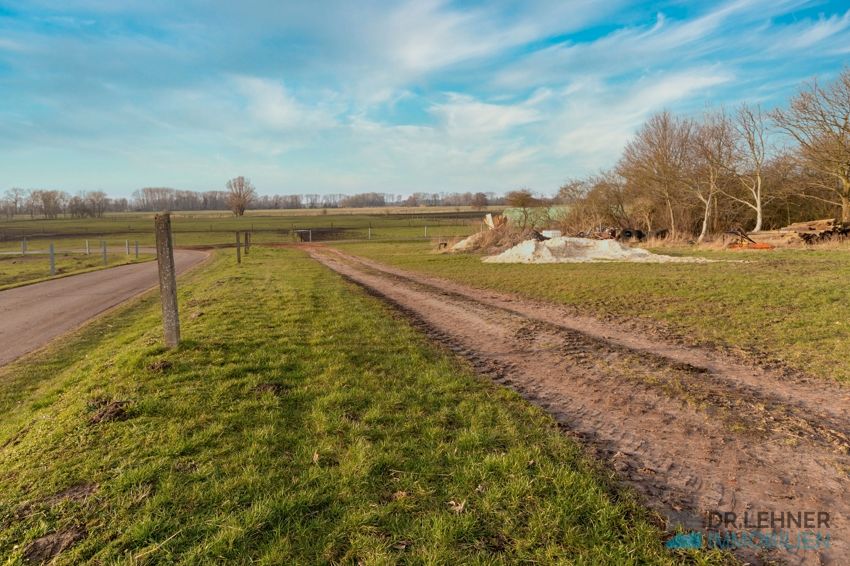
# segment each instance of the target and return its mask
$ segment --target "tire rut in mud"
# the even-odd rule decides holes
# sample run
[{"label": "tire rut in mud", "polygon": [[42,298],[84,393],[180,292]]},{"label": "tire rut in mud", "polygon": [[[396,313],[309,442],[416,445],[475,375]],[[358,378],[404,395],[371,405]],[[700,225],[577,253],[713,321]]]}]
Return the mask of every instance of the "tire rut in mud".
[{"label": "tire rut in mud", "polygon": [[[789,403],[769,387],[761,388],[718,372],[715,364],[701,365],[626,346],[486,301],[474,299],[475,291],[450,292],[429,281],[324,249],[312,250],[313,257],[394,306],[417,324],[427,335],[467,360],[478,372],[508,387],[544,409],[615,469],[622,481],[643,495],[648,505],[668,518],[669,528],[701,529],[707,511],[736,512],[741,517],[746,510],[828,511],[832,517],[831,548],[821,553],[782,553],[781,558],[799,563],[839,560],[850,552],[843,523],[849,512],[843,496],[848,486],[848,451],[847,422],[840,411],[816,411],[802,404]],[[766,557],[742,553],[742,558],[761,560]]]}]

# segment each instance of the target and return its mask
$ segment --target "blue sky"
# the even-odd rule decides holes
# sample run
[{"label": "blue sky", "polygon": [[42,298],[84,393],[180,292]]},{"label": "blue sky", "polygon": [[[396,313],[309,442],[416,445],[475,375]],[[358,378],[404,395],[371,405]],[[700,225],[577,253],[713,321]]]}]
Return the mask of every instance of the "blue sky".
[{"label": "blue sky", "polygon": [[743,100],[769,107],[783,104],[803,80],[831,80],[850,60],[850,1],[769,0],[637,2],[610,0],[443,1],[439,0],[384,1],[136,0],[0,0],[0,187],[55,188],[71,191],[98,189],[125,196],[141,186],[165,186],[202,190],[223,188],[226,179],[240,174],[252,178],[261,193],[300,193],[510,190],[522,186],[550,194],[566,179],[613,165],[626,141],[649,114],[664,108],[697,116],[708,107],[733,106]]}]

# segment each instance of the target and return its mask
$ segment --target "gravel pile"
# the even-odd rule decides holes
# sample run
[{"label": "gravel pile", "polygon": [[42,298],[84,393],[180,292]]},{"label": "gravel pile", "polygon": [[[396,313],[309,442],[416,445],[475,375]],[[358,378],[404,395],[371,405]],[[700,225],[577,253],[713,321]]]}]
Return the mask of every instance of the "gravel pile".
[{"label": "gravel pile", "polygon": [[497,255],[483,258],[483,262],[494,263],[575,263],[609,261],[617,261],[651,263],[706,263],[710,261],[704,258],[694,257],[677,257],[655,254],[643,249],[628,247],[614,240],[601,240],[567,237],[559,237],[543,241],[527,240]]}]

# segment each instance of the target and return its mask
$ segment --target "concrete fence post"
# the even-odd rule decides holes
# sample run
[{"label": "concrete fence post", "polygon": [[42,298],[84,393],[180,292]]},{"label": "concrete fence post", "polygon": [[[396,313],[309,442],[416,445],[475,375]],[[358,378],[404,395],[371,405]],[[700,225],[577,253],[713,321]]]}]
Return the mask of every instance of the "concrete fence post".
[{"label": "concrete fence post", "polygon": [[125,240],[126,255],[130,255],[130,245],[129,240]]},{"label": "concrete fence post", "polygon": [[240,232],[236,230],[236,250],[237,264],[241,264],[241,247]]},{"label": "concrete fence post", "polygon": [[424,237],[427,238],[428,236],[428,229],[427,224],[424,228]]},{"label": "concrete fence post", "polygon": [[135,259],[138,259],[139,257],[139,243],[137,239],[135,242]]},{"label": "concrete fence post", "polygon": [[108,265],[107,250],[107,244],[105,240],[102,240],[101,243],[102,253],[103,265],[106,266]]},{"label": "concrete fence post", "polygon": [[367,239],[370,240],[371,240],[371,227],[372,226],[368,227]]},{"label": "concrete fence post", "polygon": [[312,240],[312,229],[309,229],[308,233],[309,235],[309,241],[311,244]]},{"label": "concrete fence post", "polygon": [[170,214],[164,213],[155,215],[155,234],[159,281],[162,309],[165,345],[171,349],[178,346],[180,339],[180,330],[177,297],[176,274],[173,253],[173,243],[171,229]]},{"label": "concrete fence post", "polygon": [[54,244],[51,242],[49,245],[49,254],[50,276],[54,276],[56,271],[55,266],[55,255]]},{"label": "concrete fence post", "polygon": [[250,245],[251,236],[251,232],[247,232],[245,233],[244,246],[244,252],[246,256],[249,255]]},{"label": "concrete fence post", "polygon": [[90,249],[89,240],[85,240],[85,251],[86,255],[90,255]]}]

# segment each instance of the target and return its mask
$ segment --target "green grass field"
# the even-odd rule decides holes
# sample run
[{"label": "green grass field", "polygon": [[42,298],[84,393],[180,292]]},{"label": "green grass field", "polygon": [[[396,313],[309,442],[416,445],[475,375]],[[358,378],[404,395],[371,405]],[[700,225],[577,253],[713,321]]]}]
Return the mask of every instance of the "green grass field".
[{"label": "green grass field", "polygon": [[[30,254],[25,256],[15,255],[0,255],[0,290],[51,278],[50,271],[49,256],[45,254]],[[77,253],[61,252],[56,254],[55,259],[56,276],[62,276],[86,272],[104,268],[102,256],[98,251],[88,255]],[[109,253],[107,257],[108,267],[150,260],[154,255],[141,253],[138,260],[132,255]]]},{"label": "green grass field", "polygon": [[[662,547],[662,534],[630,494],[615,487],[610,476],[594,466],[549,417],[510,392],[479,379],[377,301],[295,250],[255,248],[240,267],[225,252],[180,282],[184,342],[176,352],[162,349],[158,298],[153,294],[117,311],[43,351],[0,370],[0,556],[18,564],[34,540],[57,531],[81,540],[57,557],[57,564],[97,563],[418,564],[552,563],[591,564],[720,563],[722,555],[671,554]],[[460,267],[464,259],[439,259]]]},{"label": "green grass field", "polygon": [[[254,231],[254,242],[293,242],[296,238],[295,230],[313,230],[313,240],[354,240],[425,239],[429,237],[451,237],[467,235],[477,230],[486,211],[476,211],[466,207],[425,207],[415,208],[280,210],[248,211],[245,216],[239,218],[224,212],[172,212],[172,227],[176,245],[228,244],[234,242],[236,231]],[[123,246],[126,239],[147,246],[153,244],[153,213],[117,213],[98,219],[59,218],[54,220],[32,219],[20,216],[12,220],[0,220],[0,251],[19,250],[22,237],[27,237],[31,247],[44,247],[52,240],[64,249],[83,247],[87,238],[94,244],[105,238],[110,246]]]},{"label": "green grass field", "polygon": [[482,263],[479,256],[466,254],[432,254],[429,243],[398,243],[339,244],[342,249],[407,269],[435,275],[479,287],[511,292],[537,299],[569,305],[586,314],[647,319],[664,325],[675,332],[700,342],[736,347],[758,356],[765,356],[824,378],[850,381],[850,321],[845,310],[850,303],[850,288],[844,282],[850,279],[850,248],[781,250],[754,252],[700,251],[685,248],[653,250],[674,255],[695,255],[730,261],[705,264],[635,264],[623,263],[536,265]]}]

